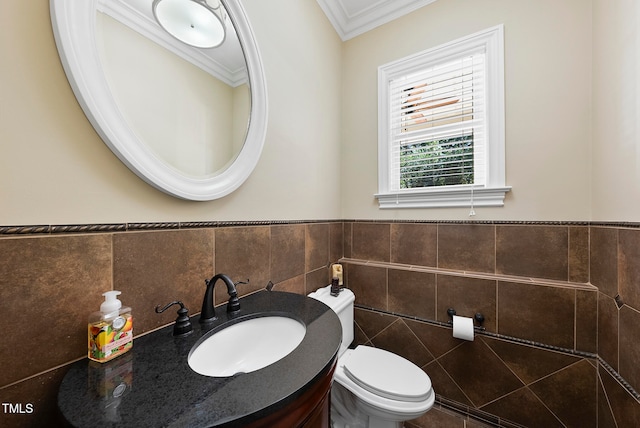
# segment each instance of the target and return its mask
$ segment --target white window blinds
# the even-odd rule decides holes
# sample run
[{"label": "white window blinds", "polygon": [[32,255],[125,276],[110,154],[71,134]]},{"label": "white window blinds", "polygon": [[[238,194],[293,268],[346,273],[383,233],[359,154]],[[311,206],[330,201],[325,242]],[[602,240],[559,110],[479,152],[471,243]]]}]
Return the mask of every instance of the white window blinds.
[{"label": "white window blinds", "polygon": [[459,185],[485,185],[485,119],[486,115],[485,100],[485,53],[483,48],[476,48],[414,73],[389,80],[390,166],[391,190],[397,190]]},{"label": "white window blinds", "polygon": [[451,207],[468,207],[472,198],[474,206],[503,206],[505,195],[511,188],[505,185],[504,69],[504,27],[499,25],[393,61],[378,67],[378,191],[375,195],[381,209]]}]

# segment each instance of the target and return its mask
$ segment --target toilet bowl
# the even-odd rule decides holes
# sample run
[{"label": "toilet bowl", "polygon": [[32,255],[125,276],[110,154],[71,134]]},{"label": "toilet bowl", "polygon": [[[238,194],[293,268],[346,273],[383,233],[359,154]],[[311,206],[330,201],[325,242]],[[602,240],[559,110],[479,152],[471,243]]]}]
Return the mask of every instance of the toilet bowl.
[{"label": "toilet bowl", "polygon": [[382,349],[361,345],[352,350],[347,347],[353,340],[353,304],[355,297],[351,290],[343,289],[338,296],[331,296],[330,285],[308,295],[323,302],[336,312],[342,324],[343,336],[331,393],[331,416],[333,428],[402,428],[403,422],[420,417],[434,405],[435,395],[429,376],[416,365],[400,356]]}]

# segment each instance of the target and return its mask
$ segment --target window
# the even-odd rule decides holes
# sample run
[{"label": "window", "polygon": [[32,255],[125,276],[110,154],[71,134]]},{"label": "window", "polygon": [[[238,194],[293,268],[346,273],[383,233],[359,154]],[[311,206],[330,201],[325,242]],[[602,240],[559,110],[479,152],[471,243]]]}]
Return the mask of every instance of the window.
[{"label": "window", "polygon": [[381,208],[396,208],[469,206],[472,202],[476,206],[503,206],[505,193],[511,189],[505,186],[504,145],[504,95],[503,26],[499,26],[379,67],[379,192],[376,196]]}]

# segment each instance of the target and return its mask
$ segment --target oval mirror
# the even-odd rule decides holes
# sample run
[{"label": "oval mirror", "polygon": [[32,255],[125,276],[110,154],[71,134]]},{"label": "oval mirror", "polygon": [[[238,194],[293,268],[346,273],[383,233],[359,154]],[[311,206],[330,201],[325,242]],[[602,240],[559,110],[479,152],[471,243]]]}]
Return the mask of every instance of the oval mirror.
[{"label": "oval mirror", "polygon": [[257,164],[265,140],[267,117],[267,95],[261,59],[246,13],[238,0],[206,0],[207,4],[215,3],[221,6],[215,18],[224,24],[224,40],[216,48],[194,48],[168,34],[154,18],[154,0],[50,0],[50,9],[55,39],[64,69],[71,86],[84,112],[97,132],[117,157],[142,179],[164,192],[183,199],[203,201],[223,197],[236,189],[246,180]]}]

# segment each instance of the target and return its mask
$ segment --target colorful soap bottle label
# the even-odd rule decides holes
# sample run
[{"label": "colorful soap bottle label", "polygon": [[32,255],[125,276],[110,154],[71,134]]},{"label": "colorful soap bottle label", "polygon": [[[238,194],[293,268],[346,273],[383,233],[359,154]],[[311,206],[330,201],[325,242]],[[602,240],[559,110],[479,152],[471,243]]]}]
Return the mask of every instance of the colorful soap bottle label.
[{"label": "colorful soap bottle label", "polygon": [[102,321],[88,325],[89,341],[89,348],[88,357],[94,361],[103,362],[107,361],[127,351],[132,348],[133,340],[133,317],[128,314],[116,317],[112,322]]}]

